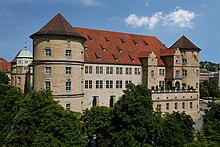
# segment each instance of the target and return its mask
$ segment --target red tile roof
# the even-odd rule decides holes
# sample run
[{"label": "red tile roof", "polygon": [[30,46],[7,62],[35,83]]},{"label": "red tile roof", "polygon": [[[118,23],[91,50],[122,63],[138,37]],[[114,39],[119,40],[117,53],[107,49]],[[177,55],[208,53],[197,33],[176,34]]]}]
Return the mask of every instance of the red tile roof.
[{"label": "red tile roof", "polygon": [[187,38],[184,36],[183,36],[173,44],[170,48],[174,48],[185,49],[189,49],[202,50],[199,48],[194,44]]},{"label": "red tile roof", "polygon": [[32,36],[43,35],[62,35],[67,36],[78,37],[82,38],[82,36],[76,32],[68,21],[59,13],[54,17],[42,28],[37,32],[31,35],[30,38],[34,37]]},{"label": "red tile roof", "polygon": [[74,28],[76,31],[87,39],[83,44],[89,48],[85,51],[85,62],[90,63],[101,63],[114,64],[141,65],[139,58],[147,57],[149,53],[153,51],[156,55],[158,59],[158,62],[159,66],[164,66],[163,62],[160,58],[160,52],[166,50],[170,50],[154,36],[148,36],[140,35],[115,32],[100,30],[96,30],[84,28]]},{"label": "red tile roof", "polygon": [[7,73],[11,71],[11,63],[6,61],[4,58],[0,58],[0,69],[3,73]]}]

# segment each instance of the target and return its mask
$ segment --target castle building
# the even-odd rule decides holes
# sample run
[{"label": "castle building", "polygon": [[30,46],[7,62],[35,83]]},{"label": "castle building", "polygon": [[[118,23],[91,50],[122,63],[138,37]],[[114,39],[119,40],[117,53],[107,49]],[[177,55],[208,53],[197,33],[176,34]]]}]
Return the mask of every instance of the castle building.
[{"label": "castle building", "polygon": [[148,36],[124,33],[73,27],[67,21],[61,14],[58,14],[53,18],[42,28],[37,32],[30,36],[33,40],[33,89],[47,89],[51,90],[54,98],[66,109],[81,112],[87,108],[99,105],[112,107],[122,94],[127,85],[131,82],[135,84],[143,84],[152,90],[153,109],[161,109],[162,112],[184,111],[196,120],[200,117],[199,112],[199,71],[200,49],[184,36],[179,39],[169,48],[168,48],[154,36]]},{"label": "castle building", "polygon": [[32,79],[28,74],[30,70],[29,64],[30,65],[32,63],[33,57],[32,53],[26,49],[26,46],[25,49],[19,51],[15,58],[12,60],[11,65],[11,83],[12,85],[17,87],[24,92],[30,91],[31,86],[29,85],[33,83],[29,81],[33,81]]}]

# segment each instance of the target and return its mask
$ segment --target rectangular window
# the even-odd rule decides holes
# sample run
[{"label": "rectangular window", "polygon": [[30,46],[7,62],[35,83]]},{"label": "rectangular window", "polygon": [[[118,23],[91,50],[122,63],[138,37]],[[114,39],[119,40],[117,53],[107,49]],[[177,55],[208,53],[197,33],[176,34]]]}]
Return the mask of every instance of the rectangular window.
[{"label": "rectangular window", "polygon": [[113,88],[113,81],[111,80],[107,80],[106,83],[106,88]]},{"label": "rectangular window", "polygon": [[183,64],[186,64],[187,63],[187,59],[182,59]]},{"label": "rectangular window", "polygon": [[106,74],[113,74],[113,67],[106,67]]},{"label": "rectangular window", "polygon": [[157,104],[157,109],[160,110],[161,110],[161,104]]},{"label": "rectangular window", "polygon": [[193,106],[193,102],[190,102],[190,107],[192,110]]},{"label": "rectangular window", "polygon": [[175,109],[179,108],[177,107],[177,103],[175,103],[174,106]]},{"label": "rectangular window", "polygon": [[92,74],[92,66],[85,66],[85,74]]},{"label": "rectangular window", "polygon": [[176,63],[179,64],[180,62],[180,58],[178,57],[176,57]]},{"label": "rectangular window", "polygon": [[131,75],[132,73],[132,68],[131,67],[127,68],[129,67],[126,68],[126,73],[127,75]]},{"label": "rectangular window", "polygon": [[182,109],[185,109],[185,102],[182,102]]},{"label": "rectangular window", "polygon": [[126,86],[132,82],[133,81],[128,80],[130,81],[125,81],[125,86]]},{"label": "rectangular window", "polygon": [[151,77],[154,77],[154,70],[151,70]]},{"label": "rectangular window", "polygon": [[103,74],[103,67],[96,66],[96,74]]},{"label": "rectangular window", "polygon": [[51,49],[45,49],[45,56],[51,56]]},{"label": "rectangular window", "polygon": [[196,70],[196,75],[199,76],[199,70]]},{"label": "rectangular window", "polygon": [[66,81],[66,91],[71,91],[71,81]]},{"label": "rectangular window", "polygon": [[164,88],[165,82],[163,81],[159,81],[159,86],[160,88]]},{"label": "rectangular window", "polygon": [[66,57],[71,57],[71,55],[72,51],[69,49],[67,49],[66,52]]},{"label": "rectangular window", "polygon": [[187,76],[187,70],[183,70],[183,76]]},{"label": "rectangular window", "polygon": [[92,80],[85,80],[85,89],[92,89]]},{"label": "rectangular window", "polygon": [[66,103],[66,110],[69,111],[70,111],[71,105],[69,102],[67,105]]},{"label": "rectangular window", "polygon": [[96,89],[102,89],[103,87],[103,81],[101,80],[96,80]]},{"label": "rectangular window", "polygon": [[122,88],[122,80],[117,80],[116,83],[116,88]]},{"label": "rectangular window", "polygon": [[45,74],[51,74],[51,67],[45,67]]},{"label": "rectangular window", "polygon": [[71,67],[66,67],[66,74],[69,75],[71,74]]},{"label": "rectangular window", "polygon": [[46,81],[45,84],[45,89],[47,90],[51,90],[51,82],[50,81]]},{"label": "rectangular window", "polygon": [[17,71],[20,72],[22,71],[22,67],[17,67]]},{"label": "rectangular window", "polygon": [[140,68],[135,68],[135,75],[140,75]]},{"label": "rectangular window", "polygon": [[123,68],[121,67],[116,67],[116,74],[123,74]]},{"label": "rectangular window", "polygon": [[179,72],[179,70],[176,70],[176,78],[179,78],[180,77]]},{"label": "rectangular window", "polygon": [[166,109],[169,110],[169,103],[166,103]]},{"label": "rectangular window", "polygon": [[165,70],[163,69],[159,69],[159,74],[160,76],[164,76],[165,74]]}]

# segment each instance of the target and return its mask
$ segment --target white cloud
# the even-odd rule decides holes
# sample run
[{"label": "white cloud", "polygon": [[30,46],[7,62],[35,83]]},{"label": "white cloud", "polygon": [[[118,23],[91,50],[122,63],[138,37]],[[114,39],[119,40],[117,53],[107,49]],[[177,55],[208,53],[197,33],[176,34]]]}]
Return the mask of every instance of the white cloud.
[{"label": "white cloud", "polygon": [[148,6],[150,5],[147,3],[145,3],[146,8]]},{"label": "white cloud", "polygon": [[187,11],[189,10],[184,10],[180,8],[178,8],[176,9],[172,12],[169,14],[165,16],[164,15],[163,21],[163,25],[176,25],[182,28],[193,28],[193,24],[192,20],[194,19],[196,15],[195,16],[195,12]]},{"label": "white cloud", "polygon": [[127,25],[129,25],[136,28],[137,27],[148,27],[149,29],[153,29],[159,22],[162,17],[162,12],[158,12],[156,13],[150,17],[144,16],[140,17],[134,14],[130,14],[126,19],[125,21]]},{"label": "white cloud", "polygon": [[157,12],[150,17],[148,16],[138,16],[135,14],[134,13],[129,15],[125,20],[126,25],[127,25],[131,26],[135,28],[140,27],[146,27],[150,29],[152,29],[158,24],[161,22],[163,26],[164,25],[175,25],[182,28],[193,28],[193,23],[192,21],[196,16],[195,12],[190,11],[182,9],[177,7],[174,11],[169,13],[170,14],[164,14],[163,16],[163,12]]}]

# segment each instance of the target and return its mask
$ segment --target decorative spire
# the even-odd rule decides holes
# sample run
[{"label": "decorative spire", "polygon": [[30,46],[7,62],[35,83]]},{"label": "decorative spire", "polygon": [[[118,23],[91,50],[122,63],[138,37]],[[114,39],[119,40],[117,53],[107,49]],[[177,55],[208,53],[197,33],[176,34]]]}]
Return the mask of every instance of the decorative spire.
[{"label": "decorative spire", "polygon": [[26,37],[25,38],[25,42],[24,49],[27,50],[27,48]]}]

